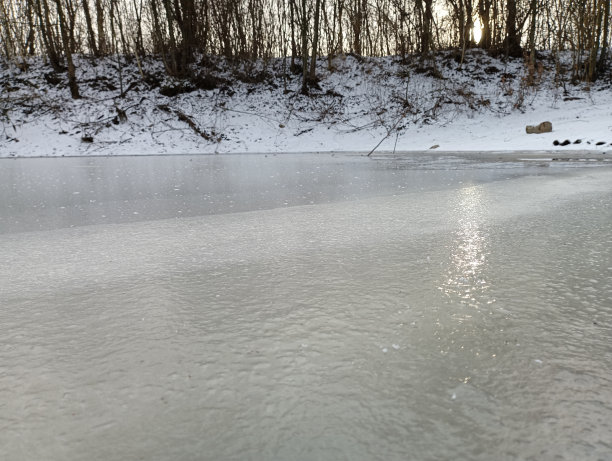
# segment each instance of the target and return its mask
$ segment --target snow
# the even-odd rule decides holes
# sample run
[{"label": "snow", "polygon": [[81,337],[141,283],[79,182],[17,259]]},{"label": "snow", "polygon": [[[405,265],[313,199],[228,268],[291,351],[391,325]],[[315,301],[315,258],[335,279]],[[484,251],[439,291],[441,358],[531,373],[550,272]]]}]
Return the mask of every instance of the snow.
[{"label": "snow", "polygon": [[[319,62],[320,89],[313,90],[310,97],[299,94],[300,76],[283,77],[283,62],[279,60],[250,70],[250,75],[262,75],[259,83],[237,80],[235,75],[244,75],[245,70],[222,62],[213,67],[223,70],[198,70],[226,82],[211,90],[197,89],[170,97],[160,94],[160,87],[175,87],[183,83],[165,76],[159,62],[149,59],[142,62],[147,76],[154,75],[159,81],[157,85],[144,83],[136,65],[115,57],[93,63],[85,57],[78,57],[78,77],[83,98],[74,102],[64,84],[53,86],[44,81],[50,69],[34,58],[26,72],[14,65],[0,64],[0,86],[6,90],[0,100],[0,157],[91,155],[210,154],[215,153],[368,152],[454,152],[505,153],[517,151],[536,153],[579,152],[595,155],[612,154],[612,94],[609,77],[593,85],[554,81],[554,63],[548,58],[544,59],[544,70],[535,86],[526,85],[526,69],[521,61],[502,62],[474,49],[461,67],[451,53],[439,55],[435,68],[443,75],[442,79],[432,76],[431,63],[414,60],[407,65],[394,58],[359,58],[344,56],[334,58],[331,72],[325,59]],[[527,135],[524,127],[551,120],[553,133]],[[571,141],[567,147],[554,146],[553,141]],[[182,113],[201,133],[179,117]],[[119,110],[127,114],[127,121],[119,117]],[[92,137],[94,142],[83,142],[83,137]],[[122,87],[126,97],[120,97]]]}]

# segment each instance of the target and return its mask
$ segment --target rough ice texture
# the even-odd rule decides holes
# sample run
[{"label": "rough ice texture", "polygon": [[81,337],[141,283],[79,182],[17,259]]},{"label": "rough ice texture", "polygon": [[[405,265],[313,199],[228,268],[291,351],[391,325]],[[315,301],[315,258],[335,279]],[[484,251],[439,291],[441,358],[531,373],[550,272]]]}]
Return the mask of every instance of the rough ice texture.
[{"label": "rough ice texture", "polygon": [[[193,66],[200,78],[185,82],[165,76],[160,61],[144,59],[141,74],[135,61],[114,57],[94,62],[85,57],[76,58],[82,99],[72,100],[63,75],[53,75],[41,60],[33,59],[25,72],[12,63],[0,63],[0,157],[87,155],[136,155],[159,154],[323,152],[417,151],[456,152],[544,151],[580,149],[599,153],[612,152],[612,94],[609,74],[595,84],[570,84],[568,75],[555,78],[553,56],[547,56],[532,86],[522,60],[500,61],[479,50],[472,50],[461,67],[453,52],[439,54],[436,63],[411,59],[407,65],[398,58],[359,58],[344,55],[318,62],[319,88],[312,88],[310,96],[299,95],[300,77],[289,73],[288,64],[278,59],[265,64],[237,65],[218,60]],[[524,127],[551,120],[554,131],[536,136],[527,136]],[[51,77],[60,78],[56,85]]]}]

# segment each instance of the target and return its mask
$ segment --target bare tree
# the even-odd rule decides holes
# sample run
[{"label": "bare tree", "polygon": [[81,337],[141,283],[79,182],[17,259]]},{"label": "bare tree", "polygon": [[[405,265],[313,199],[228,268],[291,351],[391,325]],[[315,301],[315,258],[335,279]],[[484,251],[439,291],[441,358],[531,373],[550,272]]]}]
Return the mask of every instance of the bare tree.
[{"label": "bare tree", "polygon": [[302,80],[301,93],[307,96],[308,92],[308,20],[307,0],[301,0],[301,14],[300,18],[301,20],[300,24],[301,36],[302,60]]},{"label": "bare tree", "polygon": [[312,51],[312,55],[310,63],[309,78],[313,82],[316,78],[316,63],[318,52],[319,26],[321,4],[321,0],[315,0],[314,22],[313,27]]},{"label": "bare tree", "polygon": [[[575,79],[592,81],[605,72],[609,65],[610,21],[610,0],[266,0],[0,0],[0,55],[8,59],[43,53],[56,72],[65,72],[68,67],[70,85],[78,90],[73,54],[86,51],[98,58],[114,52],[139,58],[146,54],[160,55],[168,74],[181,78],[192,78],[197,70],[193,65],[196,57],[207,54],[220,55],[234,62],[251,62],[276,56],[290,59],[290,70],[302,78],[301,90],[306,94],[310,83],[316,79],[316,61],[321,54],[327,54],[330,70],[333,56],[348,51],[357,55],[372,56],[397,54],[405,58],[411,55],[433,57],[439,48],[455,48],[464,56],[467,49],[476,45],[492,52],[504,51],[507,57],[523,57],[523,45],[528,52],[530,69],[534,69],[536,50],[546,48],[554,50],[558,64],[561,50],[571,50]],[[480,20],[482,35],[477,45],[474,40],[474,20]]]},{"label": "bare tree", "polygon": [[71,43],[69,28],[73,27],[75,24],[68,24],[62,7],[61,0],[55,0],[57,14],[58,16],[64,52],[66,58],[67,64],[68,84],[70,89],[71,95],[73,99],[79,99],[80,97],[79,90],[76,78],[76,69],[73,60],[72,53],[73,43]]},{"label": "bare tree", "polygon": [[519,30],[517,26],[517,9],[516,0],[507,0],[506,6],[507,8],[506,27],[505,50],[507,56],[516,57],[522,56],[522,48],[520,44],[520,39]]},{"label": "bare tree", "polygon": [[608,58],[609,39],[610,29],[611,0],[604,0],[604,19],[602,35],[602,43],[600,56],[597,65],[597,70],[598,74],[603,72],[607,64]]},{"label": "bare tree", "polygon": [[479,43],[479,47],[485,49],[491,49],[493,40],[492,37],[491,26],[492,0],[479,0],[478,7],[478,12],[481,25],[481,37]]}]

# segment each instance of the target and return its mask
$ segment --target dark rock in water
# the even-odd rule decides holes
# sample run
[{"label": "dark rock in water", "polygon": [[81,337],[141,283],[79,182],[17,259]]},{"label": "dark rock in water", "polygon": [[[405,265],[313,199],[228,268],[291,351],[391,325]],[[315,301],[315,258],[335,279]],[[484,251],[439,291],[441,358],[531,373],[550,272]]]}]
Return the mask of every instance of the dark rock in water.
[{"label": "dark rock in water", "polygon": [[574,144],[581,144],[582,142],[582,140],[580,139],[576,139],[578,140],[574,141]]},{"label": "dark rock in water", "polygon": [[81,137],[81,141],[85,143],[93,143],[94,139],[93,140],[93,136],[89,136],[85,135]]},{"label": "dark rock in water", "polygon": [[567,140],[564,140],[561,144],[561,146],[566,146],[572,143],[570,142],[572,141],[565,139]]},{"label": "dark rock in water", "polygon": [[558,140],[554,140],[553,143],[554,146],[558,146],[560,143]]},{"label": "dark rock in water", "polygon": [[598,142],[597,141],[596,146],[598,146],[605,145],[606,143],[602,141]]}]

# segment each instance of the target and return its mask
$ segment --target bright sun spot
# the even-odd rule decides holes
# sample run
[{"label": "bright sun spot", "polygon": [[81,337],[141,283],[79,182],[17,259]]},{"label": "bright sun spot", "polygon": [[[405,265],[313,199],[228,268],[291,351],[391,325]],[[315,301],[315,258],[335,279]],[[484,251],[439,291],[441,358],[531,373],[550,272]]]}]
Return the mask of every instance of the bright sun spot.
[{"label": "bright sun spot", "polygon": [[473,37],[474,41],[478,44],[480,41],[482,34],[481,28],[482,26],[479,18],[478,17],[475,21],[473,31]]}]

